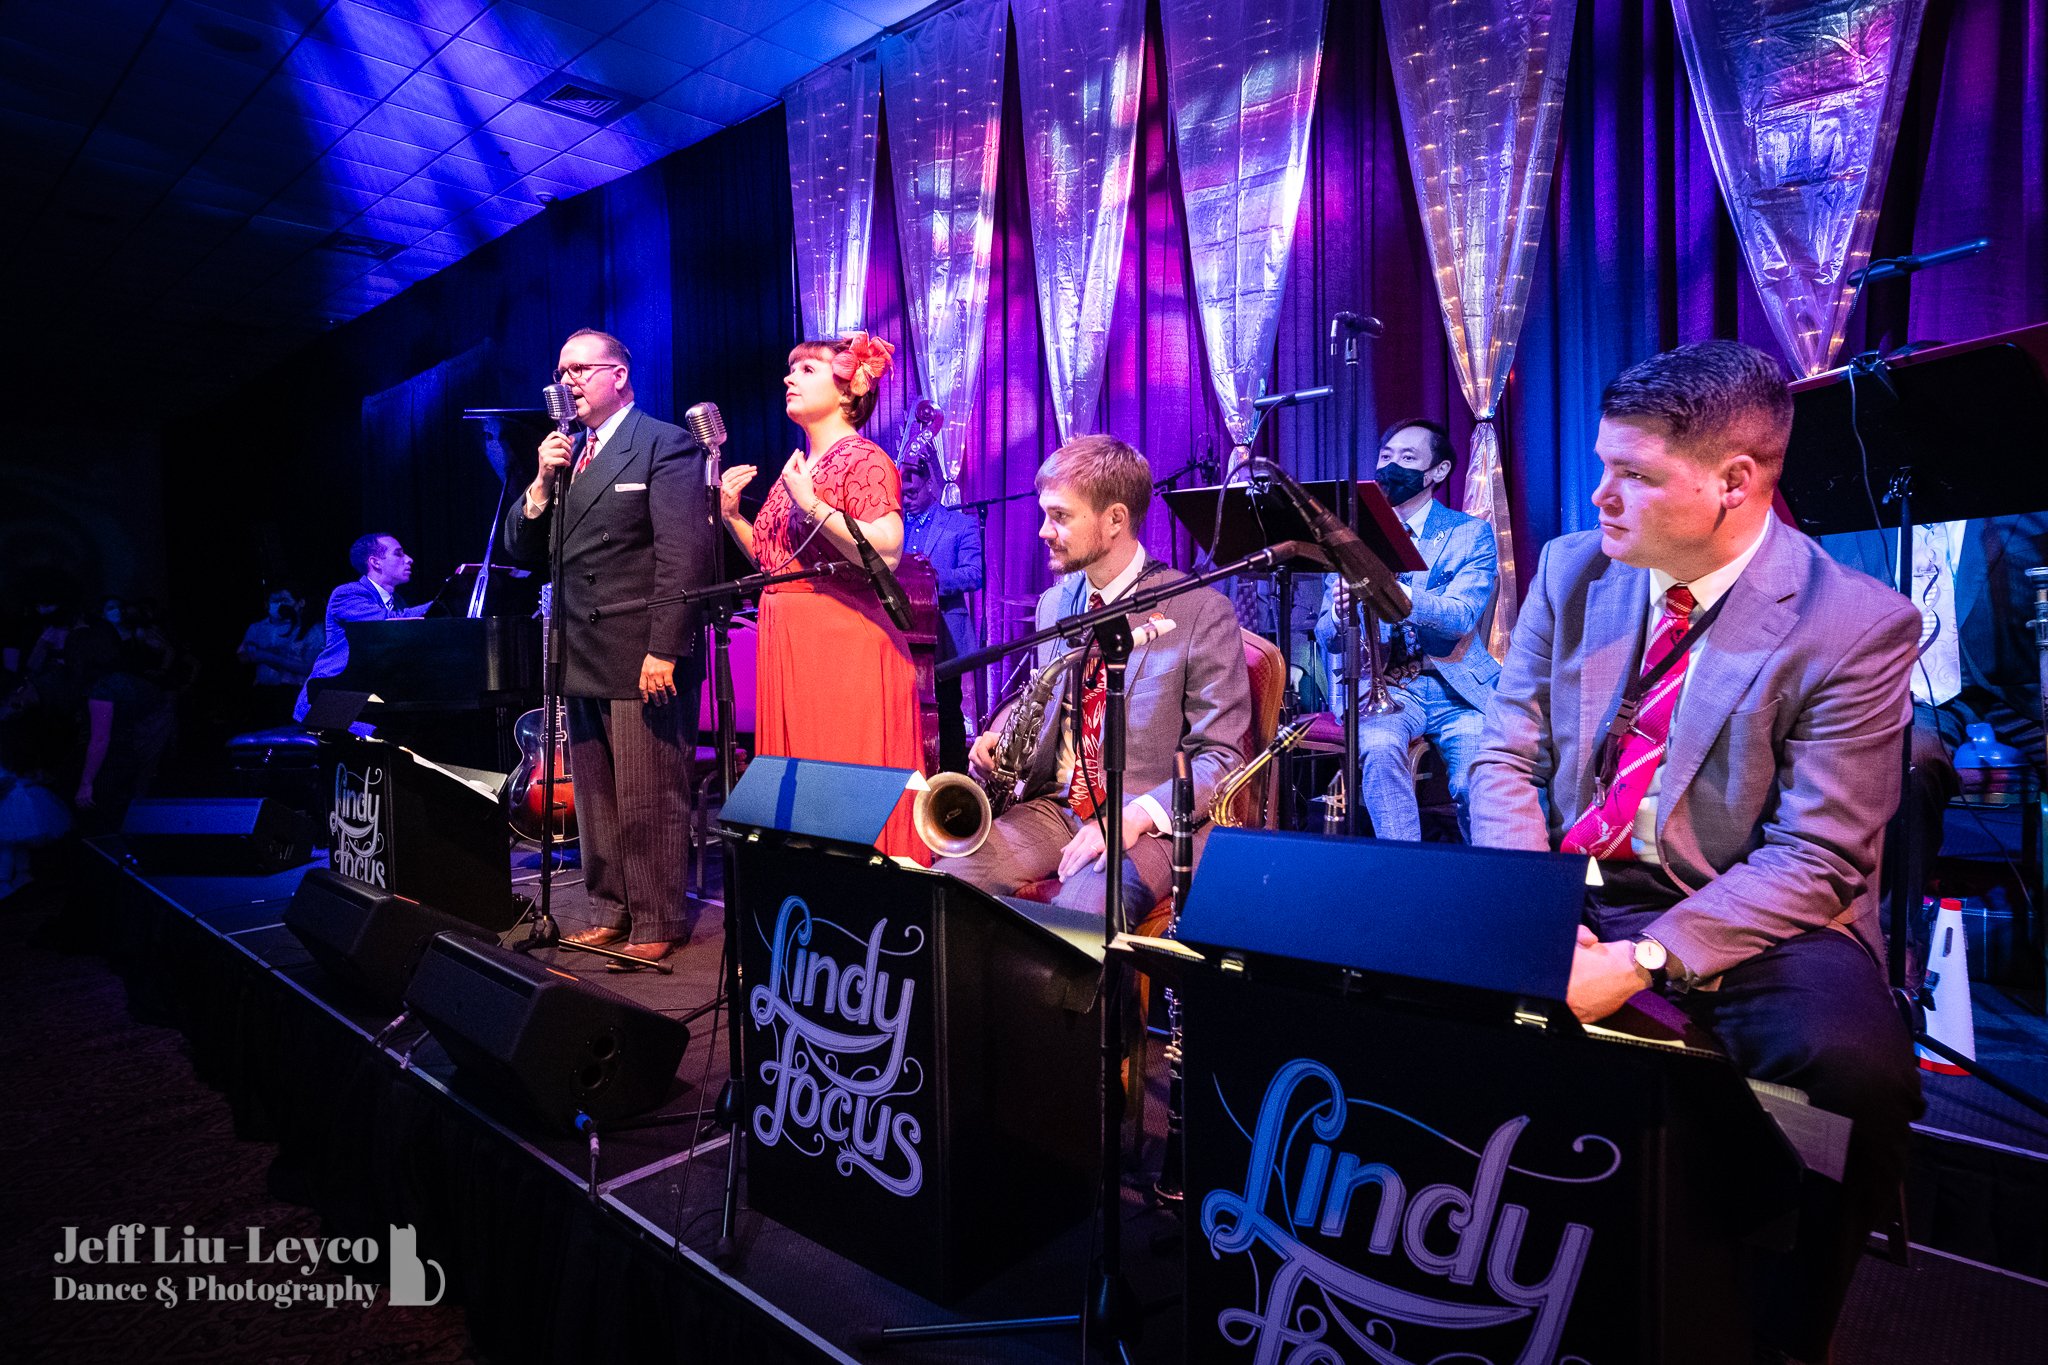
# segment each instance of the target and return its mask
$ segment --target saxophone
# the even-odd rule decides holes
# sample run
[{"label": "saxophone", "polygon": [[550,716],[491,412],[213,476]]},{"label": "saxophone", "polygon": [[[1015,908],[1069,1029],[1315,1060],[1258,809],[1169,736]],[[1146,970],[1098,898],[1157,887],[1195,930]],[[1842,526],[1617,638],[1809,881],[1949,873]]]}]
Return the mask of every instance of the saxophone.
[{"label": "saxophone", "polygon": [[1222,827],[1235,827],[1238,823],[1233,807],[1239,793],[1270,763],[1300,742],[1313,723],[1315,717],[1304,717],[1284,726],[1260,754],[1228,773],[1215,788],[1209,810],[1210,823]]},{"label": "saxophone", "polygon": [[[992,816],[1000,816],[1014,801],[1042,727],[1044,713],[1065,669],[1079,664],[1091,646],[1086,644],[1067,650],[1035,672],[1010,711],[998,740],[994,764],[985,785]],[[1140,648],[1175,628],[1175,621],[1156,617],[1133,630],[1133,650]]]}]

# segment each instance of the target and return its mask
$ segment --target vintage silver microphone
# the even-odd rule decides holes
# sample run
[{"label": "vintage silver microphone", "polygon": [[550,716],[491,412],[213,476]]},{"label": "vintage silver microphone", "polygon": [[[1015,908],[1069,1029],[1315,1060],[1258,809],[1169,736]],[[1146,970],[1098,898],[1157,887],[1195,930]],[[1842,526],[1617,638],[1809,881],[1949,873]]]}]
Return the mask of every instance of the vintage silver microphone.
[{"label": "vintage silver microphone", "polygon": [[728,433],[718,406],[713,402],[705,401],[693,405],[684,413],[684,424],[694,440],[706,450],[706,481],[709,486],[717,487],[721,480],[720,468],[722,446],[728,442]]},{"label": "vintage silver microphone", "polygon": [[548,416],[555,423],[557,432],[564,435],[569,435],[577,422],[574,395],[566,384],[556,383],[545,386],[543,390],[543,403]]}]

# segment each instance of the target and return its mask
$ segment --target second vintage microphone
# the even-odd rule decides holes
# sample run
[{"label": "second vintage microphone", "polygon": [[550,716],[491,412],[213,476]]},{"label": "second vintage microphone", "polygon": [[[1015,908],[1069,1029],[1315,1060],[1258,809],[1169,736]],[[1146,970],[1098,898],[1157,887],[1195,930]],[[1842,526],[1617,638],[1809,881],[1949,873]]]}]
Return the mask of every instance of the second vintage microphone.
[{"label": "second vintage microphone", "polygon": [[691,436],[707,452],[706,469],[706,484],[716,487],[720,482],[720,467],[722,446],[728,441],[728,434],[719,409],[715,402],[705,401],[693,405],[684,413],[684,423]]}]

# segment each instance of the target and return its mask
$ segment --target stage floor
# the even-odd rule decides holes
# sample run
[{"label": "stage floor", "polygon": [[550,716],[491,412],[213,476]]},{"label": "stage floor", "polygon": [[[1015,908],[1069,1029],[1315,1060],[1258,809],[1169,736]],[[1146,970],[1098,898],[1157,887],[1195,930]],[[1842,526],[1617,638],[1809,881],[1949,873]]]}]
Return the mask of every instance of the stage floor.
[{"label": "stage floor", "polygon": [[[606,1135],[593,1170],[587,1140],[548,1131],[490,1096],[471,1093],[434,1040],[406,1028],[379,1050],[371,1041],[389,1020],[342,998],[281,921],[303,868],[266,878],[151,876],[111,841],[96,848],[102,893],[121,903],[114,955],[137,993],[164,1004],[201,1054],[235,1059],[223,1089],[256,1092],[307,1198],[332,1224],[418,1217],[423,1252],[444,1259],[483,1358],[634,1358],[659,1343],[690,1349],[692,1359],[880,1359],[870,1334],[883,1326],[1065,1314],[1082,1301],[1092,1236],[1085,1219],[950,1307],[935,1304],[742,1207],[735,1264],[714,1265],[728,1152],[724,1134],[705,1116],[725,1075],[724,1019],[699,1018],[670,1099],[658,1112],[676,1122]],[[1837,1344],[1845,1362],[2047,1361],[2048,1275],[2017,1275],[1935,1247],[1904,1269],[1866,1257]],[[1153,1067],[1145,1111],[1145,1178],[1127,1178],[1121,1209],[1126,1274],[1147,1314],[1137,1359],[1162,1362],[1181,1359],[1179,1220],[1137,1192],[1157,1167],[1165,1081]],[[2048,1170],[2048,1128],[1976,1083],[1936,1078],[1924,1144],[1958,1139],[2007,1163],[1988,1178],[2006,1182]],[[714,885],[692,943],[672,958],[673,974],[609,972],[591,956],[552,950],[542,957],[664,1014],[686,1015],[714,998],[724,918]],[[915,1361],[1075,1360],[1076,1334],[1053,1330],[886,1347],[888,1358]],[[2041,1021],[2018,1005],[1990,1033],[2037,1060]],[[573,869],[557,877],[554,905],[566,931],[586,922],[580,882]],[[613,1272],[533,1265],[557,1244],[601,1244],[582,1259]],[[1969,1205],[1951,1188],[1940,1204],[1945,1225],[1963,1220]],[[514,884],[530,894],[536,869],[531,854],[515,859]],[[1987,1219],[2014,1190],[1979,1189]],[[490,1181],[440,1154],[448,1150],[482,1162]],[[1918,1221],[1916,1242],[1953,1231]],[[223,982],[255,995],[220,1004]],[[405,1166],[402,1193],[378,1162]],[[387,1136],[403,1150],[365,1152]]]}]

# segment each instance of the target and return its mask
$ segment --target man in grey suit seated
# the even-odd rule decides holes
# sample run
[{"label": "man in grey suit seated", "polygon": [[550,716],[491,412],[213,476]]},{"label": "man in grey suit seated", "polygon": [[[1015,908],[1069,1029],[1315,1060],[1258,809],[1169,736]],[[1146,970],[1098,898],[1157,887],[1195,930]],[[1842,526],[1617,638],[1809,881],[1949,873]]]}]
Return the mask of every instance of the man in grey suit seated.
[{"label": "man in grey suit seated", "polygon": [[[1143,614],[1172,620],[1176,628],[1133,650],[1127,669],[1126,802],[1121,814],[1126,859],[1123,878],[1125,903],[1134,921],[1171,890],[1170,817],[1175,750],[1190,751],[1196,812],[1205,811],[1220,780],[1243,760],[1252,714],[1244,649],[1234,613],[1223,595],[1203,587],[1161,603]],[[974,855],[940,862],[939,867],[996,894],[1013,894],[1026,883],[1056,876],[1063,883],[1055,903],[1099,912],[1106,894],[1104,784],[1098,749],[1103,705],[1100,662],[1090,653],[1067,670],[1028,746],[1018,801],[996,821],[987,841]],[[1152,468],[1139,452],[1111,435],[1073,438],[1044,462],[1035,479],[1044,520],[1039,533],[1059,579],[1039,599],[1036,622],[1042,626],[1183,575],[1146,555],[1138,536],[1151,498]],[[985,778],[995,765],[1007,707],[975,742],[969,759],[974,773]],[[1035,664],[1046,666],[1069,648],[1058,639],[1040,645]],[[1077,693],[1082,742],[1073,741]]]},{"label": "man in grey suit seated", "polygon": [[294,720],[303,723],[310,709],[314,681],[337,676],[348,666],[348,644],[344,623],[424,617],[431,603],[408,607],[399,591],[410,579],[414,562],[393,535],[372,532],[357,539],[349,549],[350,564],[361,577],[336,587],[326,606],[324,643],[297,698],[293,713]]},{"label": "man in grey suit seated", "polygon": [[[1438,503],[1434,492],[1448,480],[1455,461],[1448,434],[1438,423],[1407,419],[1388,428],[1381,441],[1375,478],[1414,540],[1428,568],[1400,576],[1414,604],[1404,621],[1381,626],[1383,641],[1406,636],[1407,652],[1420,658],[1420,672],[1388,689],[1400,709],[1384,715],[1360,715],[1361,794],[1375,837],[1419,841],[1420,815],[1408,758],[1410,743],[1425,736],[1435,741],[1444,761],[1462,835],[1471,839],[1469,774],[1499,666],[1477,635],[1495,593],[1498,566],[1495,533],[1490,523]],[[1352,610],[1352,594],[1339,576],[1327,575],[1316,637],[1342,670],[1344,616]],[[1342,687],[1335,686],[1333,704],[1340,718],[1345,712]]]},{"label": "man in grey suit seated", "polygon": [[[1682,347],[1637,364],[1606,388],[1595,449],[1605,471],[1593,495],[1600,527],[1548,543],[1517,622],[1471,778],[1475,841],[1483,846],[1587,853],[1599,859],[1570,972],[1568,1003],[1582,1021],[1604,1020],[1634,1000],[1652,1010],[1675,1007],[1712,1033],[1745,1075],[1802,1089],[1816,1105],[1854,1121],[1842,1184],[1810,1179],[1794,1249],[1759,1276],[1763,1359],[1822,1359],[1865,1235],[1896,1194],[1920,1093],[1908,1036],[1887,992],[1876,903],[1882,829],[1896,806],[1918,614],[1904,598],[1828,557],[1815,542],[1771,514],[1791,427],[1792,402],[1777,362],[1750,347],[1720,340]],[[1623,738],[1603,739],[1626,691],[1641,698]]]}]

